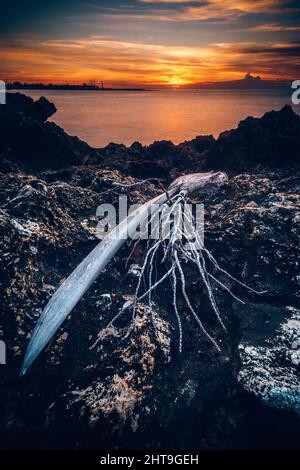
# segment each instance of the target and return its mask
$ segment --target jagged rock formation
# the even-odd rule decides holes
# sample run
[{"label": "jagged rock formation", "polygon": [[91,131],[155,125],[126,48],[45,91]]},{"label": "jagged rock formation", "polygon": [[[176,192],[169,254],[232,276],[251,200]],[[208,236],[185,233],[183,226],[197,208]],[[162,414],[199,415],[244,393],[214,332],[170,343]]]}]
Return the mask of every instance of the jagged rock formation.
[{"label": "jagged rock formation", "polygon": [[[299,185],[300,177],[298,145],[295,139],[299,132],[299,117],[286,109],[258,120],[247,120],[225,138],[230,146],[223,146],[224,134],[216,141],[210,137],[200,137],[177,146],[165,141],[145,148],[137,143],[128,148],[112,144],[105,149],[95,150],[77,139],[68,136],[53,123],[43,122],[53,107],[42,100],[43,109],[36,118],[36,103],[20,97],[0,114],[6,128],[6,141],[1,138],[0,217],[1,294],[3,299],[0,326],[0,338],[7,343],[7,366],[1,366],[1,447],[24,447],[168,448],[195,449],[261,447],[297,447],[299,428],[299,339],[297,329],[299,306]],[[58,285],[96,244],[96,207],[103,202],[117,202],[118,194],[127,194],[130,203],[141,202],[161,192],[160,181],[165,185],[180,173],[214,168],[225,167],[232,175],[229,184],[220,191],[205,197],[206,245],[225,268],[255,289],[268,291],[259,297],[223,280],[246,303],[240,304],[214,285],[217,300],[229,333],[222,332],[212,314],[206,292],[194,270],[186,270],[188,293],[206,327],[221,347],[221,355],[200,335],[188,313],[183,319],[183,354],[178,354],[178,333],[172,307],[171,287],[168,283],[162,284],[154,298],[156,304],[153,322],[146,305],[141,305],[131,335],[122,339],[131,314],[126,315],[95,344],[103,328],[123,304],[132,298],[144,251],[143,245],[135,250],[127,268],[125,264],[130,250],[126,246],[82,299],[49,347],[40,357],[26,376],[20,380],[18,374],[30,334],[45,304]],[[286,146],[267,147],[275,135]],[[11,135],[22,135],[24,145],[14,144]],[[258,148],[262,150],[262,164],[258,165]],[[243,165],[243,174],[238,174],[236,163]],[[288,160],[283,152],[289,148]]]},{"label": "jagged rock formation", "polygon": [[33,173],[50,168],[64,168],[72,165],[81,164],[87,161],[97,161],[102,158],[98,151],[92,148],[87,144],[76,137],[69,136],[58,126],[52,122],[47,122],[46,119],[55,113],[56,109],[54,105],[48,102],[44,97],[35,102],[30,98],[18,93],[7,93],[7,105],[0,106],[0,168],[4,171],[15,170],[19,168]]},{"label": "jagged rock formation", "polygon": [[221,133],[215,144],[210,150],[208,158],[212,165],[220,165],[225,168],[228,167],[236,171],[240,171],[250,167],[256,164],[265,164],[272,167],[281,167],[295,164],[299,164],[300,156],[300,116],[296,115],[290,106],[285,106],[279,111],[272,111],[267,113],[261,118],[257,118],[249,117],[241,121],[237,129]]}]

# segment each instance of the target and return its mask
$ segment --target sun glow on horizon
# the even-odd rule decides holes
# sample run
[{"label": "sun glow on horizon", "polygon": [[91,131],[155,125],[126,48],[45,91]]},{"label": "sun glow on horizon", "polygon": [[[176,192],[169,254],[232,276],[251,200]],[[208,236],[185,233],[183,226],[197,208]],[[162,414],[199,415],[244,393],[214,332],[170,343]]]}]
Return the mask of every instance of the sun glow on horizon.
[{"label": "sun glow on horizon", "polygon": [[[243,78],[246,72],[260,75],[264,78],[291,78],[289,64],[284,60],[286,49],[297,54],[297,47],[293,44],[278,42],[260,46],[253,42],[229,43],[216,43],[203,46],[169,46],[141,43],[134,43],[104,39],[100,37],[88,37],[79,39],[39,41],[16,38],[12,47],[4,44],[0,52],[0,59],[4,73],[1,78],[8,81],[79,84],[94,79],[98,82],[103,81],[106,86],[179,87],[193,86],[200,83],[212,81],[216,82]],[[282,63],[281,69],[274,68],[274,57]],[[295,58],[294,63],[300,60]]]},{"label": "sun glow on horizon", "polygon": [[171,86],[175,88],[178,88],[183,85],[189,85],[191,84],[189,80],[187,80],[184,76],[180,76],[176,75],[174,77],[173,75],[169,81],[168,81],[167,85]]}]

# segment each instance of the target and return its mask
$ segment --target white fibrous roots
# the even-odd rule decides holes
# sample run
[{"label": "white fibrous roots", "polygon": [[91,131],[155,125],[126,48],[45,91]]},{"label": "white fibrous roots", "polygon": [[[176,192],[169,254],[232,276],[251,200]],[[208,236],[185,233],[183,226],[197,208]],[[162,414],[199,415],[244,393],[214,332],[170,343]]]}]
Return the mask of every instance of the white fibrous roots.
[{"label": "white fibrous roots", "polygon": [[[156,288],[163,283],[166,279],[170,280],[172,291],[172,303],[179,334],[178,349],[182,352],[183,335],[182,318],[182,313],[179,309],[177,299],[180,291],[187,309],[201,332],[214,347],[220,352],[220,348],[216,341],[209,333],[200,318],[187,292],[187,283],[182,263],[194,265],[207,293],[212,312],[221,328],[226,332],[226,328],[218,307],[211,283],[222,289],[239,302],[244,303],[241,299],[236,296],[229,287],[217,277],[219,273],[257,295],[261,293],[243,283],[221,267],[213,255],[204,245],[201,235],[197,229],[193,212],[190,205],[186,203],[187,191],[182,191],[171,198],[160,209],[159,218],[156,214],[148,218],[148,223],[137,240],[134,240],[133,247],[127,260],[126,267],[136,247],[143,239],[144,232],[151,226],[151,232],[159,235],[153,238],[149,237],[147,243],[143,263],[139,272],[133,301],[125,304],[111,320],[105,329],[113,327],[114,323],[130,308],[132,312],[132,320],[135,319],[137,307],[143,301],[148,303],[150,311],[154,311],[154,304],[152,296]],[[157,260],[166,267],[164,274],[157,279]],[[127,338],[134,324],[133,320],[128,327]],[[95,347],[101,339],[101,333],[91,348]]]}]

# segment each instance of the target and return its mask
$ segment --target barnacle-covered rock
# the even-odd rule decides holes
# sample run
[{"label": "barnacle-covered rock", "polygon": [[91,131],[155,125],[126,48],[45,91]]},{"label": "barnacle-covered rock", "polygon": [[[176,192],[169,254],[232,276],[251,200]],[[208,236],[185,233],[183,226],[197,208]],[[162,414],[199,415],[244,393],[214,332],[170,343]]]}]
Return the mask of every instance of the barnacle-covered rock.
[{"label": "barnacle-covered rock", "polygon": [[48,410],[47,423],[58,420],[63,408],[64,412],[64,419],[80,416],[83,426],[100,426],[102,430],[106,420],[114,422],[113,429],[107,431],[122,433],[126,432],[125,427],[129,426],[134,433],[137,429],[141,410],[150,402],[149,397],[155,384],[154,376],[158,371],[158,369],[170,361],[170,326],[168,322],[162,319],[161,313],[154,308],[151,312],[148,306],[140,304],[137,309],[135,318],[132,323],[122,328],[111,327],[100,331],[98,341],[91,347],[96,370],[100,369],[99,376],[86,387],[69,392],[61,396]]}]

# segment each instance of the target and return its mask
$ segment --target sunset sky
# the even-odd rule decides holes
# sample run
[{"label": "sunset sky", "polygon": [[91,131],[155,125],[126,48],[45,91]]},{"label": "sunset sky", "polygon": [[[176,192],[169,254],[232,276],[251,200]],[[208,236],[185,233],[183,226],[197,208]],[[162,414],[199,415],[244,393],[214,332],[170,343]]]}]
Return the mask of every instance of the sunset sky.
[{"label": "sunset sky", "polygon": [[208,81],[240,79],[248,72],[267,78],[285,78],[300,79],[300,0],[162,0],[158,1],[144,0],[115,0],[105,1],[87,0],[45,1],[40,4],[34,0],[8,2],[1,6],[1,23],[0,80],[38,81],[58,83],[80,83],[91,80],[104,81],[105,86],[186,86]]}]

